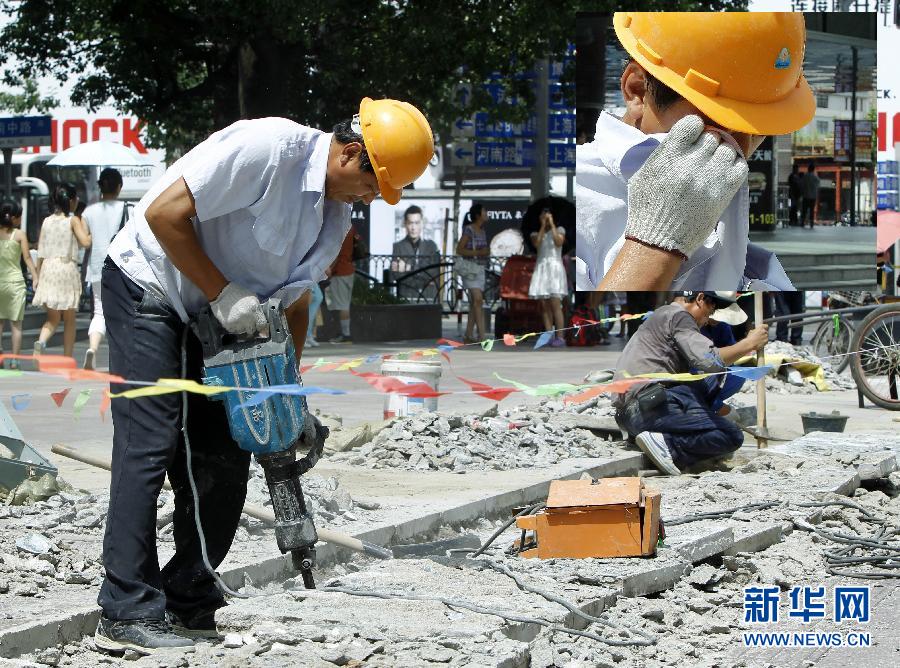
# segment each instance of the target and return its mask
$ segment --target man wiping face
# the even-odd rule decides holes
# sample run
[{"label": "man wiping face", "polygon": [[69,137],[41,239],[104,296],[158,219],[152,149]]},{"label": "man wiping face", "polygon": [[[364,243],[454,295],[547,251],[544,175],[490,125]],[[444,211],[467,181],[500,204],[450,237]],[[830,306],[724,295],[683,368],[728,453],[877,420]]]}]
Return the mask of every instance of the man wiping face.
[{"label": "man wiping face", "polygon": [[718,130],[726,135],[723,140],[729,143],[727,135],[733,139],[735,148],[740,148],[741,154],[747,159],[765,140],[765,135],[737,132],[716,123],[694,105],[651,75],[636,61],[632,60],[626,65],[621,78],[621,89],[625,102],[625,113],[623,121],[647,134],[664,133],[669,131],[676,122],[689,115],[696,115],[703,119],[707,126]]},{"label": "man wiping face", "polygon": [[625,122],[648,134],[668,132],[677,121],[689,115],[697,115],[710,127],[733,138],[745,157],[749,157],[768,135],[789,133],[799,129],[811,119],[815,108],[814,97],[801,72],[806,35],[802,14],[780,13],[659,13],[619,12],[613,17],[616,34],[631,59],[624,69],[620,84],[626,107]]}]

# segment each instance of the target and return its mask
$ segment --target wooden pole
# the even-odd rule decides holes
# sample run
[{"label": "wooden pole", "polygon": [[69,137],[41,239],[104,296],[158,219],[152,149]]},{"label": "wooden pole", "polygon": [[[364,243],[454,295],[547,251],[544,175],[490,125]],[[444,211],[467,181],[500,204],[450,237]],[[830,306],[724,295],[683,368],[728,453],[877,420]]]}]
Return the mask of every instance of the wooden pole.
[{"label": "wooden pole", "polygon": [[[765,376],[757,381],[757,440],[758,448],[763,448],[767,447],[767,441],[765,437],[767,433],[766,406],[766,399],[765,386],[766,378]],[[764,292],[754,292],[755,320],[754,325],[758,326],[762,324],[764,317],[763,302]],[[765,343],[757,351],[757,366],[765,366]]]},{"label": "wooden pole", "polygon": [[[392,558],[391,550],[361,540],[349,535],[322,527],[316,527],[318,536],[321,541],[344,547],[373,556],[384,559]],[[50,448],[53,453],[102,469],[111,470],[111,464],[110,460],[80,452],[63,444],[55,444]],[[275,524],[275,517],[274,512],[264,507],[250,503],[245,503],[242,512],[250,517],[258,519],[271,526]],[[171,485],[166,478],[163,485],[164,489],[171,490]]]}]

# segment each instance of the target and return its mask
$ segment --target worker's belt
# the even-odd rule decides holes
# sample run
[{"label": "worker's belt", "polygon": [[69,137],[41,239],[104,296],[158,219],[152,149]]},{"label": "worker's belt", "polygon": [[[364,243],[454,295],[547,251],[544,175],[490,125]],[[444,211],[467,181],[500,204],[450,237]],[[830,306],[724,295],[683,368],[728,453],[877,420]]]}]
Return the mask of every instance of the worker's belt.
[{"label": "worker's belt", "polygon": [[661,383],[655,382],[647,385],[634,392],[624,405],[616,411],[616,422],[623,430],[628,431],[627,425],[632,424],[642,416],[646,416],[657,410],[666,403],[667,399],[666,387]]}]

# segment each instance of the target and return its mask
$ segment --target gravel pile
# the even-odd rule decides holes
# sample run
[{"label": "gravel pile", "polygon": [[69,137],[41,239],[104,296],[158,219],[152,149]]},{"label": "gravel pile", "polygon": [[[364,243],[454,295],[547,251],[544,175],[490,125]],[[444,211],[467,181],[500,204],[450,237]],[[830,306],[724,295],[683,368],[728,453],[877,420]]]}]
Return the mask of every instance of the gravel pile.
[{"label": "gravel pile", "polygon": [[[807,361],[821,365],[826,380],[832,390],[840,390],[855,389],[855,384],[849,372],[837,373],[830,360],[824,360],[818,357],[807,348],[803,346],[795,346],[784,342],[774,341],[766,344],[766,355],[782,355],[789,358]],[[817,392],[816,386],[795,377],[793,383],[788,376],[791,366],[783,367],[776,378],[767,378],[766,382],[767,390],[771,389],[774,393],[791,394],[813,394]],[[752,383],[747,383],[741,391],[752,391],[756,385]],[[839,358],[833,362],[840,363]]]},{"label": "gravel pile", "polygon": [[367,467],[425,471],[432,470],[464,473],[468,470],[531,468],[551,466],[565,459],[599,457],[611,453],[613,449],[589,430],[575,427],[558,416],[563,407],[562,402],[546,402],[538,407],[515,408],[481,416],[447,416],[430,413],[401,418],[359,449],[335,455],[329,459]]},{"label": "gravel pile", "polygon": [[44,597],[58,585],[97,586],[102,578],[102,567],[98,546],[102,536],[108,498],[76,491],[62,491],[47,500],[26,505],[0,507],[0,522],[4,526],[0,536],[0,596]]}]

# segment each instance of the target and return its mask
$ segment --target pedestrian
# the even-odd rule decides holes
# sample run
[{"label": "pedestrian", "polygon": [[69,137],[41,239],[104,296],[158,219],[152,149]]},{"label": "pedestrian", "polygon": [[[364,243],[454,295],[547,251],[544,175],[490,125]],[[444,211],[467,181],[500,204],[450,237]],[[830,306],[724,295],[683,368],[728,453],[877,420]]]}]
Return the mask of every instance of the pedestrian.
[{"label": "pedestrian", "polygon": [[[351,225],[352,202],[370,203],[379,193],[392,206],[400,200],[401,189],[423,174],[433,156],[433,134],[423,114],[405,102],[364,98],[355,117],[339,122],[329,134],[282,118],[243,119],[215,133],[176,161],[140,200],[126,224],[111,243],[102,273],[102,296],[112,374],[143,383],[182,376],[200,383],[203,358],[200,342],[187,323],[205,307],[233,335],[252,335],[267,322],[260,301],[278,297],[284,307],[299,365],[308,329],[310,290],[333,261]],[[102,611],[93,642],[103,651],[150,653],[159,648],[193,645],[192,637],[215,635],[214,611],[226,603],[203,561],[194,510],[204,531],[209,564],[216,569],[227,555],[237,528],[246,492],[250,455],[233,441],[224,404],[194,393],[188,396],[188,424],[182,422],[182,395],[175,393],[133,400],[112,398],[113,439],[110,501],[103,546],[104,579],[97,599]],[[174,492],[174,554],[161,569],[158,562],[156,536],[157,498],[167,473]],[[189,437],[199,503],[195,505],[188,477],[184,441]],[[306,435],[319,432],[314,416],[305,414]],[[113,382],[114,393],[132,387]]]},{"label": "pedestrian", "polygon": [[820,185],[820,180],[815,171],[816,167],[814,161],[809,161],[807,171],[802,178],[802,212],[801,227],[805,227],[808,214],[810,225],[810,229],[814,228]]},{"label": "pedestrian", "polygon": [[758,325],[743,339],[732,345],[718,348],[699,330],[712,319],[732,325],[746,321],[746,315],[737,305],[735,292],[700,292],[684,291],[681,299],[657,309],[648,317],[627,344],[618,362],[615,379],[651,373],[710,373],[715,375],[689,382],[653,380],[632,387],[614,397],[617,423],[661,471],[676,476],[683,469],[704,460],[726,457],[743,443],[742,431],[735,423],[718,414],[726,398],[738,390],[741,383],[729,382],[726,367],[745,355],[753,353],[768,340],[767,325]]},{"label": "pedestrian", "polygon": [[802,199],[803,185],[803,176],[799,170],[800,166],[798,162],[794,162],[791,174],[788,176],[789,204],[789,226],[797,226]]},{"label": "pedestrian", "polygon": [[[38,282],[38,274],[29,253],[27,237],[20,228],[22,210],[18,203],[10,199],[0,204],[0,337],[7,321],[10,325],[12,355],[21,354],[22,328],[26,298],[26,283],[20,264],[23,259],[32,278],[32,285],[36,286]],[[12,368],[19,368],[18,360],[12,360]]]},{"label": "pedestrian", "polygon": [[619,80],[625,108],[600,112],[593,141],[576,148],[576,285],[579,290],[654,290],[719,288],[746,289],[794,289],[775,255],[749,242],[749,170],[746,160],[768,136],[791,133],[807,124],[815,115],[815,99],[801,72],[806,36],[802,14],[762,12],[735,13],[617,12],[612,19],[616,34],[630,57]]},{"label": "pedestrian", "polygon": [[101,194],[101,200],[85,208],[82,216],[91,234],[92,243],[90,251],[86,280],[90,284],[93,298],[93,314],[89,328],[89,346],[82,367],[89,370],[94,369],[96,356],[106,331],[102,308],[101,289],[102,269],[110,242],[126,221],[127,211],[126,204],[118,199],[123,183],[121,173],[113,168],[105,168],[100,173],[98,183]]},{"label": "pedestrian", "polygon": [[[782,291],[773,293],[775,301],[775,316],[784,316],[803,313],[805,309],[805,293],[801,291]],[[793,345],[798,346],[802,344],[803,324],[802,319],[790,321],[781,321],[776,324],[776,340],[789,343]],[[790,322],[790,335],[788,335],[789,324]]]},{"label": "pedestrian", "polygon": [[540,214],[540,230],[531,233],[531,239],[538,252],[535,266],[529,288],[529,297],[540,301],[545,333],[552,330],[554,334],[549,345],[555,347],[565,347],[566,343],[561,334],[564,328],[564,320],[562,308],[562,300],[568,293],[567,279],[562,259],[562,247],[565,241],[565,228],[556,225],[551,211],[546,207]]},{"label": "pedestrian", "polygon": [[[472,204],[463,221],[463,229],[456,248],[455,268],[462,279],[464,288],[468,293],[469,308],[464,343],[477,343],[489,337],[485,329],[483,307],[484,303],[485,273],[490,252],[484,227],[489,217],[485,205],[476,202]],[[478,332],[477,336],[473,335],[476,328]]]},{"label": "pedestrian", "polygon": [[73,355],[76,333],[76,316],[82,290],[81,276],[78,265],[78,247],[86,248],[91,245],[91,235],[82,218],[73,215],[78,203],[78,196],[73,185],[66,183],[54,187],[51,203],[54,212],[44,220],[41,227],[38,245],[38,259],[36,267],[40,279],[32,300],[33,305],[47,308],[47,318],[40,331],[38,340],[34,344],[34,356],[40,356],[62,320],[64,324],[64,341],[63,354],[69,358]]},{"label": "pedestrian", "polygon": [[440,253],[434,241],[423,238],[423,211],[418,205],[412,205],[404,211],[403,220],[407,236],[393,244],[391,270],[396,276],[398,283],[398,296],[412,299],[433,298],[437,295],[437,279],[440,269],[420,271],[418,270],[441,263]]},{"label": "pedestrian", "polygon": [[337,257],[330,268],[329,283],[324,292],[329,310],[338,312],[340,327],[340,333],[329,341],[331,343],[352,343],[350,324],[350,313],[355,275],[355,266],[352,259],[355,240],[359,237],[355,230],[351,228],[344,239]]},{"label": "pedestrian", "polygon": [[311,295],[308,316],[308,326],[306,340],[306,346],[311,347],[318,347],[319,344],[314,335],[318,313],[323,300],[323,292],[318,282],[313,284],[310,289]]}]

